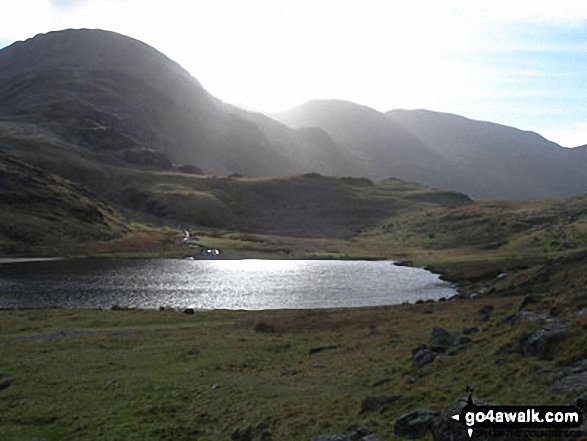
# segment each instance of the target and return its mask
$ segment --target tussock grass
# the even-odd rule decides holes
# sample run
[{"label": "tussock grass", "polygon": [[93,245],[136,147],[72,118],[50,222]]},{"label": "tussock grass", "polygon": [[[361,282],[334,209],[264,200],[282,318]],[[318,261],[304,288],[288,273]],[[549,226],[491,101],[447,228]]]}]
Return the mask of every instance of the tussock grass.
[{"label": "tussock grass", "polygon": [[[570,400],[574,394],[554,394],[541,370],[552,368],[556,363],[579,349],[570,339],[567,349],[552,361],[524,356],[517,349],[517,342],[534,330],[536,325],[525,321],[513,326],[502,321],[517,309],[521,298],[514,297],[371,308],[302,311],[208,311],[189,316],[175,311],[0,311],[0,373],[13,379],[11,386],[0,392],[0,436],[4,439],[189,439],[227,439],[249,430],[255,439],[313,439],[320,434],[343,432],[354,423],[391,436],[395,417],[416,407],[442,408],[463,395],[467,383],[475,389],[475,396],[491,402],[513,404],[561,404]],[[411,362],[411,349],[421,343],[429,343],[431,329],[438,325],[460,336],[463,329],[475,326],[481,330],[472,336],[474,343],[456,347],[429,365],[416,369]],[[403,398],[374,413],[360,414],[360,401],[367,396],[398,392]],[[79,334],[56,338],[33,338],[29,336],[51,334],[57,331],[108,331],[108,334]],[[495,306],[489,321],[478,321],[478,311],[488,304]],[[310,348],[330,344],[336,348],[311,355]],[[376,334],[366,337],[370,325],[376,325]],[[433,307],[432,315],[422,312]],[[25,334],[30,338],[14,339]]]}]

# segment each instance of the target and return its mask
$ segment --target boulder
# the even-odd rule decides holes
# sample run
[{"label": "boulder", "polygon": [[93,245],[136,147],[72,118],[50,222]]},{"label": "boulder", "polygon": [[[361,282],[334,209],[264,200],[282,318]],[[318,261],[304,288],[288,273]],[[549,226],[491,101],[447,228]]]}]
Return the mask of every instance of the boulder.
[{"label": "boulder", "polygon": [[192,308],[186,308],[183,312],[186,314],[191,315],[195,314],[195,310]]},{"label": "boulder", "polygon": [[11,379],[0,374],[0,391],[6,389],[12,384],[12,380]]},{"label": "boulder", "polygon": [[370,327],[369,325],[369,329],[368,332],[363,336],[366,338],[372,337],[376,335],[377,334],[377,330],[375,325],[371,325]]},{"label": "boulder", "polygon": [[540,329],[528,337],[524,345],[524,353],[527,355],[536,356],[542,359],[548,360],[552,360],[561,347],[561,343],[566,337],[566,328],[558,324],[554,324],[552,327]]},{"label": "boulder", "polygon": [[[484,433],[478,431],[474,431],[472,437],[469,437],[466,427],[459,422],[452,419],[452,416],[459,414],[462,409],[467,404],[467,400],[464,396],[463,398],[455,401],[448,405],[438,416],[434,422],[431,429],[434,441],[493,441],[497,440],[504,441],[533,439],[526,437],[517,437],[515,432],[504,432],[503,436],[496,437],[489,432]],[[481,406],[489,404],[473,398],[474,404]]]},{"label": "boulder", "polygon": [[426,409],[421,409],[413,411],[404,414],[397,419],[394,426],[395,435],[402,437],[407,437],[413,439],[425,437],[430,431],[434,422],[439,414],[439,412]]},{"label": "boulder", "polygon": [[454,335],[442,328],[433,328],[431,336],[431,345],[433,350],[437,352],[444,352],[451,346],[458,344],[458,338]]},{"label": "boulder", "polygon": [[412,360],[414,365],[418,367],[421,367],[425,365],[433,362],[437,355],[433,350],[428,349],[426,345],[422,344],[412,350],[412,354],[413,358]]},{"label": "boulder", "polygon": [[[574,391],[587,390],[587,358],[576,362],[568,366],[559,367],[551,371],[544,371],[550,376],[551,386],[554,391],[562,394]],[[586,393],[578,397],[578,399],[582,399],[587,405],[587,391]]]},{"label": "boulder", "polygon": [[459,413],[466,404],[466,399],[461,399],[450,404],[438,415],[431,428],[434,441],[469,441],[470,439],[465,426],[451,418],[453,416]]}]

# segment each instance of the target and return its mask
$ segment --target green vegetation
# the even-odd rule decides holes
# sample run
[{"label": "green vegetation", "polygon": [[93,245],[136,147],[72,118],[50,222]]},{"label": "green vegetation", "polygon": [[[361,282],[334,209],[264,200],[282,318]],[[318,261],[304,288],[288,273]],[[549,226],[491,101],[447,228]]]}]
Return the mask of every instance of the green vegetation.
[{"label": "green vegetation", "polygon": [[[430,151],[421,141],[427,137],[437,143],[439,134],[419,130],[421,113],[386,115],[348,103],[318,103],[341,114],[330,122],[338,127],[292,130],[268,118],[226,106],[212,98],[179,66],[141,43],[101,31],[67,31],[36,38],[38,44],[9,57],[17,46],[2,51],[3,108],[8,110],[0,118],[0,256],[66,255],[163,257],[197,255],[201,248],[220,248],[226,257],[373,259],[392,258],[431,269],[459,285],[459,299],[431,304],[337,310],[297,311],[211,311],[188,315],[173,311],[0,311],[0,440],[55,439],[221,439],[244,440],[312,439],[323,433],[345,433],[353,426],[392,436],[394,420],[406,411],[426,407],[439,411],[464,394],[464,385],[472,385],[478,398],[505,404],[566,404],[586,389],[587,365],[575,372],[572,385],[561,382],[570,366],[587,359],[587,196],[536,201],[473,201],[465,195],[393,179],[338,178],[309,173],[289,177],[259,178],[241,176],[280,176],[308,170],[376,176],[404,176],[478,194],[519,195],[575,193],[586,176],[580,161],[561,149],[544,161],[525,154],[506,154],[495,146],[511,144],[490,140],[522,136],[518,149],[538,143],[549,150],[552,146],[535,135],[484,124],[474,143],[488,155],[470,155],[471,140],[452,128],[459,117],[424,114],[442,126],[443,148],[480,162],[475,168]],[[413,363],[412,349],[429,341],[432,327],[443,327],[463,341],[420,368]],[[372,414],[359,412],[364,397],[397,393],[401,397]],[[104,57],[86,57],[101,46]],[[310,348],[328,346],[327,350],[310,355]],[[49,46],[64,49],[59,55],[46,49],[49,42]],[[501,179],[485,173],[499,168]],[[181,239],[184,228],[191,232],[190,240]],[[391,123],[390,116],[403,124],[405,130]]]},{"label": "green vegetation", "polygon": [[[293,439],[315,439],[319,434],[342,433],[353,425],[363,426],[374,432],[393,435],[393,422],[399,415],[414,408],[427,407],[439,410],[463,395],[466,383],[474,386],[476,396],[507,404],[563,404],[573,399],[579,391],[553,392],[549,378],[559,361],[585,357],[585,333],[578,321],[570,337],[557,349],[553,360],[525,356],[516,348],[536,327],[535,322],[505,323],[504,318],[517,311],[521,298],[513,297],[375,308],[305,311],[198,312],[192,316],[172,311],[0,311],[0,375],[10,379],[10,386],[0,392],[0,437],[4,440],[41,439]],[[480,332],[472,335],[472,343],[456,347],[432,364],[418,368],[411,363],[411,350],[420,343],[429,343],[432,326],[440,326],[458,335],[465,328],[478,327]],[[399,394],[403,397],[374,413],[360,413],[362,399],[387,393]],[[480,321],[478,311],[488,305],[494,306],[490,320]],[[310,355],[310,348],[333,344],[337,348]],[[365,337],[370,325],[376,325],[376,335]],[[251,432],[251,438],[237,438],[243,432]]]}]

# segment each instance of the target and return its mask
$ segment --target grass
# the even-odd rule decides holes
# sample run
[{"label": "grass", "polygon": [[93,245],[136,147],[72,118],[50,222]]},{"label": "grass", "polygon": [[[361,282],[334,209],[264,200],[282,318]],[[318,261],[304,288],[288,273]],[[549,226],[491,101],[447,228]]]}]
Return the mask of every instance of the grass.
[{"label": "grass", "polygon": [[[502,349],[531,331],[533,324],[504,325],[502,319],[516,310],[521,298],[495,298],[433,304],[434,314],[422,314],[430,305],[400,305],[391,307],[305,311],[211,311],[189,316],[175,311],[0,311],[0,373],[12,380],[11,386],[0,392],[0,437],[4,440],[39,439],[238,439],[239,434],[252,433],[252,439],[315,439],[319,434],[343,432],[353,425],[369,427],[372,431],[392,435],[394,418],[415,407],[440,409],[464,395],[465,384],[473,385],[477,397],[496,403],[521,404],[567,403],[576,393],[554,395],[540,370],[552,368],[557,361],[530,358]],[[473,336],[474,344],[458,349],[422,369],[411,366],[411,348],[428,342],[432,326],[441,326],[459,335],[462,329],[476,325],[482,330]],[[373,414],[360,414],[360,403],[367,395],[398,393],[403,398]],[[119,329],[121,333],[82,335],[43,339],[14,339],[22,335],[41,335],[58,331],[111,331]],[[496,307],[490,321],[478,322],[477,311],[488,303]],[[336,349],[310,355],[310,347],[334,344]],[[365,338],[369,325],[377,325],[376,336]],[[129,328],[140,332],[126,333]]]},{"label": "grass", "polygon": [[[473,386],[477,398],[503,404],[562,404],[571,401],[581,390],[556,395],[549,383],[549,371],[587,357],[587,321],[578,312],[587,308],[587,196],[543,201],[473,201],[462,195],[391,179],[376,183],[364,179],[324,177],[314,173],[290,178],[215,177],[129,166],[72,145],[47,133],[3,124],[10,129],[0,140],[0,197],[4,198],[0,219],[0,254],[81,255],[112,257],[176,257],[197,254],[200,248],[220,248],[227,257],[271,258],[408,259],[458,284],[461,292],[472,299],[432,304],[337,310],[293,311],[211,311],[190,316],[172,311],[0,311],[0,388],[7,377],[11,384],[0,391],[0,439],[235,439],[312,439],[327,433],[342,433],[355,424],[393,437],[393,420],[410,409],[425,407],[440,410],[463,395],[466,384]],[[503,319],[516,312],[527,293],[539,298],[525,309],[568,324],[565,338],[551,349],[548,359],[523,355],[523,342],[540,324],[529,321],[511,325]],[[472,344],[461,346],[420,369],[411,364],[411,350],[421,343],[428,343],[433,326],[441,326],[460,336],[464,328],[479,327]],[[359,414],[361,399],[386,393],[402,394],[401,399],[372,414]],[[488,321],[480,321],[478,311],[489,303],[495,308]],[[334,349],[310,355],[309,348],[334,344]],[[181,241],[181,229],[188,228],[195,237],[188,243]],[[370,324],[378,326],[375,337],[364,338]],[[56,174],[43,172],[27,163]]]}]

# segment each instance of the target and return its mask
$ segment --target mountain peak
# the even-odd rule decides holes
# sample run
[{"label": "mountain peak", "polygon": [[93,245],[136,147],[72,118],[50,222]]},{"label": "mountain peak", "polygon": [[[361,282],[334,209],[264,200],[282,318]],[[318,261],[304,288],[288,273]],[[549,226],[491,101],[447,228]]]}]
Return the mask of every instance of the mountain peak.
[{"label": "mountain peak", "polygon": [[80,69],[95,71],[115,71],[146,80],[155,77],[159,77],[159,82],[171,83],[186,80],[203,90],[197,80],[177,63],[147,44],[138,40],[115,32],[98,29],[67,29],[37,35],[24,41],[18,41],[0,51],[0,79],[27,71],[38,71],[42,69]]}]

